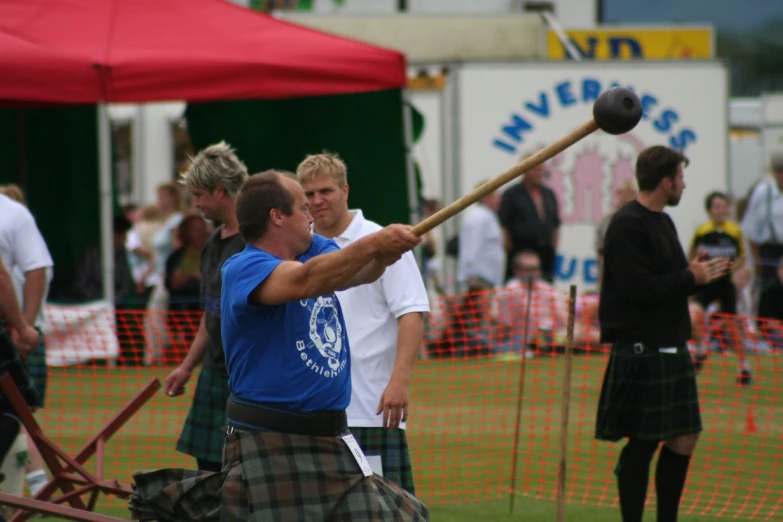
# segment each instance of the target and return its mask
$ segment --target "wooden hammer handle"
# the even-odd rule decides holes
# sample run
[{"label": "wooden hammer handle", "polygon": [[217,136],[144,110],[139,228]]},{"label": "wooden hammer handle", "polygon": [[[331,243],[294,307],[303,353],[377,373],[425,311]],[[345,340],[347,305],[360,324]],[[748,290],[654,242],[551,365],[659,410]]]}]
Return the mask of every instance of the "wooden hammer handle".
[{"label": "wooden hammer handle", "polygon": [[599,129],[595,120],[591,120],[573,131],[564,137],[527,158],[505,172],[498,175],[429,217],[421,221],[410,230],[413,234],[420,236],[428,232],[463,210],[495,191],[502,186],[531,169],[537,167],[587,136]]}]

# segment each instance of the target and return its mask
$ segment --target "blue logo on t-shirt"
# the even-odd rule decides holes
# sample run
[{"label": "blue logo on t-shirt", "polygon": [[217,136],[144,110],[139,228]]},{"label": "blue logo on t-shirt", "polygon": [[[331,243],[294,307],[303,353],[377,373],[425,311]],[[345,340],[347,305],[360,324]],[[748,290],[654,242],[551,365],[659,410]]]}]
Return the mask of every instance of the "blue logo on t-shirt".
[{"label": "blue logo on t-shirt", "polygon": [[[308,309],[310,315],[309,324],[309,337],[305,340],[296,340],[296,346],[301,355],[302,360],[308,367],[319,375],[326,377],[334,377],[345,368],[346,360],[340,361],[344,346],[344,327],[341,322],[338,308],[334,297],[321,297],[314,299],[300,301],[300,305]],[[316,352],[323,358],[327,359],[327,367],[318,364],[319,360],[314,359]]]}]

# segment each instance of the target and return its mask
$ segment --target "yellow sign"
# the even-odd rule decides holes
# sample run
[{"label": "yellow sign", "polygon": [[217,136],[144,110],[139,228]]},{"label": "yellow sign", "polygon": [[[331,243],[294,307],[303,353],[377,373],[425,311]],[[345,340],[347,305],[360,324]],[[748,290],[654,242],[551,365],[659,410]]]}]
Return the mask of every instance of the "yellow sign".
[{"label": "yellow sign", "polygon": [[445,75],[437,75],[435,76],[413,76],[407,78],[407,88],[413,90],[442,90],[445,86]]},{"label": "yellow sign", "polygon": [[[575,48],[587,59],[650,59],[654,60],[677,59],[710,59],[714,57],[714,42],[712,27],[652,28],[629,28],[606,28],[591,30],[569,30],[565,31]],[[548,58],[555,60],[569,59],[570,56],[554,31],[550,30],[548,34]]]}]

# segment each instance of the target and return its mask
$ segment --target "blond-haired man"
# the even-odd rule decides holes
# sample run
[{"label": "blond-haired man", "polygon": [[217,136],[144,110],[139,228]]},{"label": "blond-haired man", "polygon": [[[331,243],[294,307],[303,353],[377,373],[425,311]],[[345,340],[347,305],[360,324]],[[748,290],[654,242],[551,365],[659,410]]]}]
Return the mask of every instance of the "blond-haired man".
[{"label": "blond-haired man", "polygon": [[191,193],[195,205],[207,219],[223,223],[211,235],[202,253],[200,271],[202,304],[204,311],[197,334],[184,361],[168,377],[165,384],[167,395],[174,397],[181,395],[194,369],[199,363],[203,363],[190,412],[177,445],[177,450],[196,458],[200,471],[221,471],[224,436],[220,429],[226,422],[225,407],[229,392],[221,332],[221,313],[220,304],[222,287],[221,268],[227,259],[245,248],[245,243],[240,234],[236,215],[235,202],[241,188],[248,177],[247,168],[227,143],[221,142],[204,149],[192,159],[192,163],[182,180]]},{"label": "blond-haired man", "polygon": [[[349,428],[365,453],[372,458],[379,458],[383,475],[411,493],[415,492],[405,432],[409,404],[408,385],[424,334],[424,314],[429,312],[429,299],[413,254],[407,251],[398,262],[388,267],[381,278],[371,284],[356,287],[336,293],[343,311],[351,345],[351,371],[352,389],[350,405],[347,410]],[[308,199],[316,233],[334,240],[341,249],[359,239],[382,229],[380,225],[366,219],[361,210],[349,210],[348,202],[349,190],[346,165],[337,155],[326,153],[306,157],[298,166],[297,175]]]}]

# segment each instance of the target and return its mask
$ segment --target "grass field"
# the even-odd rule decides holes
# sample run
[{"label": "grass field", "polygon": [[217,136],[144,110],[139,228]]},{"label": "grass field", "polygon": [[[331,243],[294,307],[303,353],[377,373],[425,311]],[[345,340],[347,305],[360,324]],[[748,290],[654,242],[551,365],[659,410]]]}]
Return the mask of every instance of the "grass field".
[{"label": "grass field", "polygon": [[[435,521],[494,521],[525,519],[554,520],[564,357],[540,356],[525,363],[522,409],[517,408],[522,362],[500,362],[487,359],[420,361],[412,386],[409,435],[418,495],[429,505]],[[755,361],[755,386],[742,389],[735,384],[736,360],[733,356],[714,356],[699,379],[705,429],[694,459],[682,506],[683,520],[700,521],[735,519],[771,520],[783,518],[783,475],[779,468],[783,451],[783,406],[780,388],[780,359],[768,356]],[[605,361],[603,355],[574,357],[568,437],[567,520],[593,522],[619,520],[612,471],[620,446],[597,442],[592,438],[595,409]],[[152,377],[164,378],[168,370],[98,368],[51,368],[47,407],[38,416],[47,433],[71,454],[75,451]],[[172,400],[159,392],[107,445],[104,476],[130,482],[134,470],[194,466],[193,461],[173,449],[190,404],[190,395]],[[128,519],[129,513],[122,500],[103,497],[98,511]],[[508,514],[518,424],[515,517]],[[747,432],[749,413],[757,429]],[[649,519],[654,520],[652,489]]]}]

